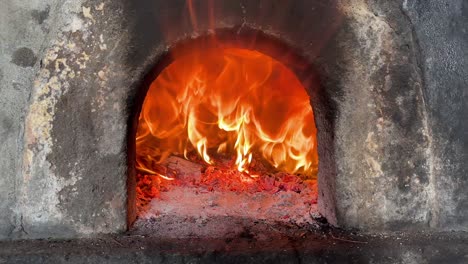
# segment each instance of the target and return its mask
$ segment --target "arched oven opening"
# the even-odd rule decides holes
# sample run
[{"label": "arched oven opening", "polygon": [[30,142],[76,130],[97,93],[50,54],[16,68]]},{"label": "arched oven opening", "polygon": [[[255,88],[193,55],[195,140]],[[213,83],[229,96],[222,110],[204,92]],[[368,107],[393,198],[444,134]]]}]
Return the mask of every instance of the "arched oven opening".
[{"label": "arched oven opening", "polygon": [[317,218],[321,217],[316,201],[324,198],[323,193],[328,191],[326,184],[322,191],[322,198],[318,195],[318,178],[327,176],[320,172],[321,167],[330,168],[330,153],[326,151],[322,162],[321,151],[332,137],[327,134],[323,95],[318,77],[313,66],[296,51],[278,39],[260,31],[234,28],[221,30],[178,43],[160,58],[145,78],[136,98],[134,114],[131,121],[129,137],[128,222],[138,232],[144,233],[156,231],[162,236],[224,236],[253,223],[278,226],[291,225],[302,228],[317,225]]}]

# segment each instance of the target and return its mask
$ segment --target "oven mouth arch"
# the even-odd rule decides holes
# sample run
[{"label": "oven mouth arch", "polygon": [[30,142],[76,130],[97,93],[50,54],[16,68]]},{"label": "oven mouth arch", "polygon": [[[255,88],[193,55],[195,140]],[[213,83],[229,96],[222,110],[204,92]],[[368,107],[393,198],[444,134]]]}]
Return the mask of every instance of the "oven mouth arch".
[{"label": "oven mouth arch", "polygon": [[[317,130],[317,145],[319,158],[318,181],[318,196],[319,210],[324,201],[323,197],[330,197],[326,193],[334,190],[327,184],[321,184],[328,171],[334,167],[332,153],[325,147],[333,138],[330,134],[329,112],[326,107],[329,101],[322,87],[319,75],[314,65],[306,57],[302,56],[302,52],[278,37],[260,30],[246,27],[236,27],[215,30],[192,38],[184,39],[168,47],[166,51],[158,55],[138,85],[135,96],[131,103],[131,112],[129,116],[127,139],[127,161],[128,165],[127,178],[127,228],[130,228],[137,217],[136,202],[136,144],[135,137],[138,126],[138,121],[145,98],[151,84],[167,66],[175,60],[174,55],[183,56],[195,49],[218,48],[237,48],[256,51],[260,52],[276,60],[292,71],[305,89],[310,98]],[[334,204],[326,204],[327,207],[333,208]],[[323,154],[329,156],[322,161]],[[327,168],[323,173],[321,168]],[[323,140],[328,142],[321,142]]]}]

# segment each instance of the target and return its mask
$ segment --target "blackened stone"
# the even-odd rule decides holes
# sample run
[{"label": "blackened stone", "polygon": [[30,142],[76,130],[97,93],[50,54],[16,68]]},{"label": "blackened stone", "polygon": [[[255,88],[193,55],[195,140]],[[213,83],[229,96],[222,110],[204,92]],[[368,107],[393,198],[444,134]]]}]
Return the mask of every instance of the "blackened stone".
[{"label": "blackened stone", "polygon": [[31,16],[36,20],[38,24],[42,24],[49,16],[50,8],[50,6],[47,6],[46,9],[42,10],[34,10],[31,12]]},{"label": "blackened stone", "polygon": [[32,50],[28,48],[24,47],[17,49],[13,54],[11,62],[19,66],[24,67],[30,67],[34,66],[35,62],[36,62],[37,58]]}]

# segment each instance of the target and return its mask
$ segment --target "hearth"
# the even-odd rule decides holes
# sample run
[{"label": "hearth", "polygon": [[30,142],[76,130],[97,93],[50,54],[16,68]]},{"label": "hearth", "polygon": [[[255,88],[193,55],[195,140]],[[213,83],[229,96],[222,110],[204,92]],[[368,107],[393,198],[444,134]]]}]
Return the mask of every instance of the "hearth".
[{"label": "hearth", "polygon": [[13,239],[98,237],[104,234],[129,234],[165,238],[270,239],[275,236],[296,241],[312,233],[318,236],[336,228],[366,233],[437,231],[468,231],[466,100],[468,59],[466,53],[467,6],[463,0],[334,1],[230,1],[144,0],[62,1],[54,0],[27,2],[19,0],[0,11],[8,21],[0,23],[0,144],[0,239]]},{"label": "hearth", "polygon": [[[225,226],[221,220],[228,222],[235,218],[242,218],[273,223],[284,222],[300,225],[311,225],[315,222],[311,216],[317,215],[317,178],[318,160],[315,123],[310,99],[306,90],[294,72],[277,60],[256,50],[234,47],[245,41],[234,32],[225,32],[224,40],[218,39],[216,34],[204,39],[195,39],[183,44],[184,48],[175,47],[168,53],[172,60],[149,85],[142,107],[136,134],[136,178],[137,210],[140,219],[137,226],[150,219],[163,219],[158,230],[177,219],[182,219],[207,222],[216,218],[219,226]],[[274,50],[273,38],[262,43]],[[199,228],[191,230],[192,234],[198,232]]]}]

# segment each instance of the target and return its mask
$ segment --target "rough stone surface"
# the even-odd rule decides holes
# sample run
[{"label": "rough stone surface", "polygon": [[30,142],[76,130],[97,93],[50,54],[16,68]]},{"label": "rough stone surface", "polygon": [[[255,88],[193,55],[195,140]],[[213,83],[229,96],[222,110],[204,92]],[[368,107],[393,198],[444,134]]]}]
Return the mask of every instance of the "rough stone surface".
[{"label": "rough stone surface", "polygon": [[466,124],[467,104],[467,68],[468,58],[466,49],[467,37],[466,29],[468,18],[466,1],[453,1],[449,3],[436,1],[373,1],[363,2],[355,1],[353,5],[343,6],[345,17],[342,26],[319,59],[327,88],[331,88],[329,94],[337,104],[336,116],[332,122],[335,126],[335,156],[337,171],[335,182],[336,220],[338,225],[373,230],[439,229],[448,230],[467,230],[468,208],[466,187],[468,183],[466,162],[468,149]]},{"label": "rough stone surface", "polygon": [[124,21],[117,16],[121,8],[120,3],[65,1],[58,11],[63,24],[58,28],[58,33],[51,41],[42,59],[43,63],[34,83],[32,97],[26,122],[25,142],[26,148],[22,176],[19,180],[18,187],[17,207],[22,213],[22,226],[25,232],[16,234],[20,237],[43,237],[52,235],[56,237],[85,236],[98,233],[119,232],[126,230],[126,127],[128,83],[121,56],[114,48],[120,43],[118,52],[126,45],[120,25]]},{"label": "rough stone surface", "polygon": [[42,25],[37,24],[32,16],[33,12],[46,9],[51,6],[55,6],[58,1],[42,0],[25,1],[21,0],[17,1],[1,0],[0,5],[0,116],[0,219],[0,239],[11,237],[13,232],[20,232],[22,215],[17,209],[16,204],[17,192],[16,194],[17,181],[21,176],[21,166],[23,158],[23,136],[25,115],[32,88],[32,81],[39,67],[38,59],[44,48],[50,27],[51,18],[45,15],[43,17]]},{"label": "rough stone surface", "polygon": [[[77,0],[18,1],[0,0],[0,169],[0,239],[15,238],[94,236],[99,233],[120,232],[126,229],[127,201],[127,138],[131,133],[132,118],[137,114],[141,80],[154,64],[174,43],[199,36],[216,29],[233,28],[240,36],[256,29],[281,40],[314,65],[321,77],[322,87],[309,85],[319,133],[319,208],[332,224],[368,230],[439,229],[468,230],[467,131],[466,118],[467,112],[467,1],[418,0],[380,1],[328,1],[326,5],[319,1],[195,1],[190,14],[186,0],[97,1]],[[299,77],[311,82],[308,69],[298,72]],[[278,59],[286,62],[291,54],[286,51],[284,55],[275,54]]]},{"label": "rough stone surface", "polygon": [[335,190],[336,212],[336,224],[347,227],[356,227],[368,230],[417,229],[426,227],[430,219],[433,203],[432,183],[429,178],[427,153],[428,145],[427,118],[422,105],[423,100],[409,23],[405,18],[397,1],[366,4],[363,0],[342,7],[344,18],[340,28],[318,59],[325,86],[336,107],[336,115],[332,116],[336,167]]},{"label": "rough stone surface", "polygon": [[468,124],[467,119],[468,111],[468,1],[463,0],[447,1],[410,1],[403,1],[403,7],[413,26],[413,36],[418,47],[420,71],[423,76],[423,84],[424,106],[428,114],[429,140],[429,165],[430,177],[433,182],[435,195],[434,209],[430,225],[442,229],[457,229],[468,230]]}]

